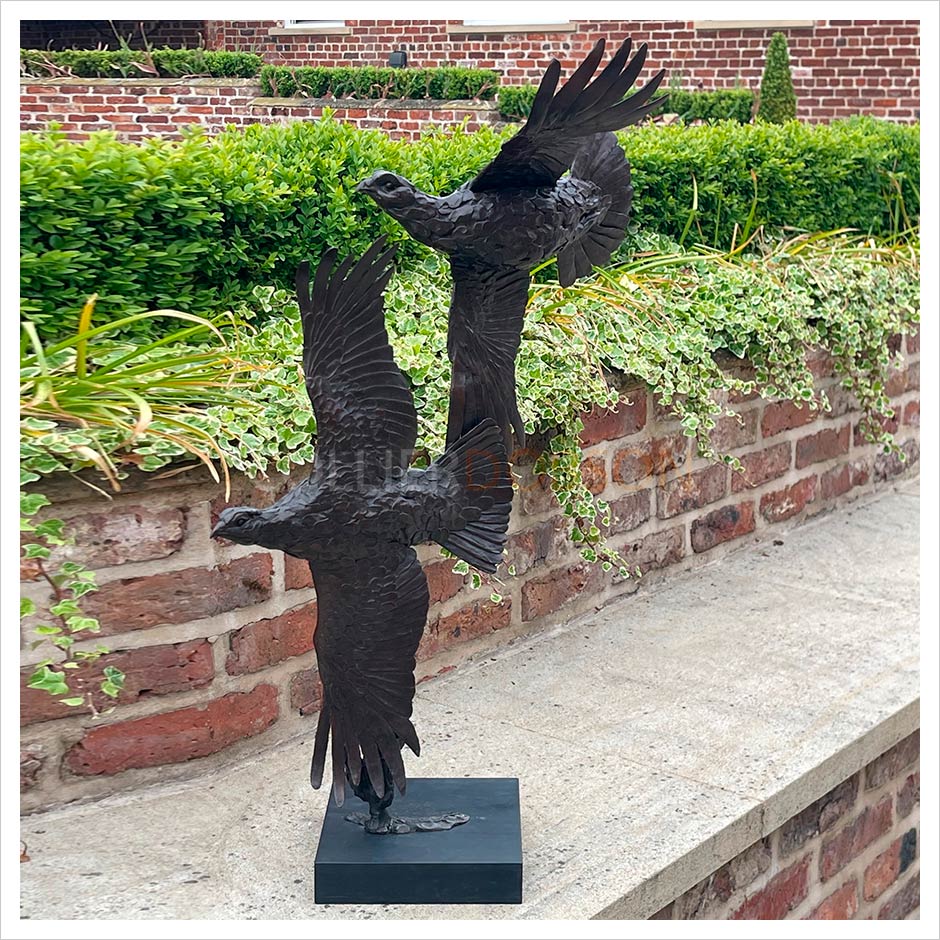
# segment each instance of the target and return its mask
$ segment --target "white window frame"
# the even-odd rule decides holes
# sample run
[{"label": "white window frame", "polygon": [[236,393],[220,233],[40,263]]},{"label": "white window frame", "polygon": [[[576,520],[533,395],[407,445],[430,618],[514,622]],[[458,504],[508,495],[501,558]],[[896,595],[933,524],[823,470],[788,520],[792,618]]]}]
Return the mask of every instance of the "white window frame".
[{"label": "white window frame", "polygon": [[281,27],[273,28],[268,30],[268,35],[275,36],[306,35],[349,35],[353,31],[346,25],[346,21],[332,20],[299,20],[283,19]]},{"label": "white window frame", "polygon": [[345,20],[341,21],[337,20],[300,20],[288,19],[283,21],[285,29],[308,29],[312,26],[319,28],[341,28],[347,25]]}]

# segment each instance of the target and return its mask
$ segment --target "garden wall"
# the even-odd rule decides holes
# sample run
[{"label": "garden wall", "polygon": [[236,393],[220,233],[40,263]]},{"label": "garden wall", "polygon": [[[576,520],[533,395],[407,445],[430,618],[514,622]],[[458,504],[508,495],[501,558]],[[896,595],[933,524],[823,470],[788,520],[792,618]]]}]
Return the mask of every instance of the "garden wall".
[{"label": "garden wall", "polygon": [[915,915],[920,905],[918,852],[919,832],[919,732],[915,732],[727,863],[654,915],[653,919],[877,919],[900,920]]},{"label": "garden wall", "polygon": [[[280,553],[210,541],[209,532],[225,501],[219,487],[198,470],[167,478],[139,474],[110,502],[70,478],[45,480],[40,489],[52,499],[54,515],[70,520],[78,545],[66,550],[97,571],[100,590],[82,601],[87,613],[100,619],[102,638],[113,652],[74,674],[92,686],[110,662],[126,673],[126,686],[113,710],[97,717],[55,702],[46,692],[25,687],[31,666],[46,653],[27,648],[32,636],[25,621],[22,694],[22,790],[27,810],[204,773],[209,767],[262,750],[287,737],[311,732],[320,693],[312,642],[317,603],[306,565]],[[736,547],[778,536],[781,524],[795,522],[882,486],[918,464],[919,343],[908,337],[904,365],[892,373],[888,388],[897,416],[892,425],[908,461],[882,454],[858,435],[856,406],[830,375],[828,359],[817,354],[810,364],[831,396],[832,410],[822,414],[753,396],[737,403],[743,421],[724,419],[712,434],[715,445],[742,458],[744,474],[697,457],[678,425],[643,388],[631,389],[618,411],[593,414],[586,419],[582,473],[589,487],[612,504],[611,541],[644,578],[622,580],[583,560],[565,537],[566,523],[544,479],[532,476],[531,455],[516,454],[520,476],[507,553],[516,575],[503,574],[499,602],[491,601],[492,583],[476,589],[431,547],[421,547],[433,601],[419,653],[419,678],[451,670],[468,655],[568,619],[676,571],[712,562]],[[265,505],[286,489],[287,479],[276,477],[263,481],[235,480],[231,504]],[[49,591],[26,560],[22,563],[23,593],[43,604]]]}]

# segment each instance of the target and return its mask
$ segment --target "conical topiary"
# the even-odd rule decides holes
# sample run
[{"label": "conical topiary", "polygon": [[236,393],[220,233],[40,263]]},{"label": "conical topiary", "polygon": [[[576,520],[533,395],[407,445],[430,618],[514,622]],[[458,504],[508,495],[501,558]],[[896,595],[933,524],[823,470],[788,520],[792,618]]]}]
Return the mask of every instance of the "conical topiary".
[{"label": "conical topiary", "polygon": [[757,114],[758,118],[771,123],[782,123],[796,118],[796,99],[791,76],[787,42],[785,34],[778,32],[773,35],[767,51],[765,66],[760,88],[760,104]]}]

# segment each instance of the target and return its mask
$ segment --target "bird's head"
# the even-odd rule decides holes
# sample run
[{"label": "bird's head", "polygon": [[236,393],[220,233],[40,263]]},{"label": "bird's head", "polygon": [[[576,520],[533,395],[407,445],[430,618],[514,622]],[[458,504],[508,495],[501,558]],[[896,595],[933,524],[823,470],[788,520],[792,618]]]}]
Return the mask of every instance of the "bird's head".
[{"label": "bird's head", "polygon": [[406,179],[394,173],[383,170],[379,170],[356,186],[354,191],[365,193],[371,197],[380,207],[392,214],[394,209],[406,207],[413,204],[416,192],[416,187]]},{"label": "bird's head", "polygon": [[218,521],[211,533],[212,538],[223,538],[236,543],[247,545],[262,545],[265,526],[262,511],[248,507],[232,507],[224,509],[220,514]]}]

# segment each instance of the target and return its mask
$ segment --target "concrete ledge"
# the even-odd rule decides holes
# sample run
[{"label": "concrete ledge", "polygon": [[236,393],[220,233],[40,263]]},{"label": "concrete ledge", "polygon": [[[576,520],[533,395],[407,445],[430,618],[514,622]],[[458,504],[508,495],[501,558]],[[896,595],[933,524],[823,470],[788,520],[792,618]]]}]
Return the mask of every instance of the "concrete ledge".
[{"label": "concrete ledge", "polygon": [[[557,627],[479,655],[460,669],[420,686],[415,711],[424,757],[408,761],[413,776],[518,776],[521,780],[525,864],[524,903],[519,907],[316,907],[312,901],[312,860],[327,792],[308,790],[306,775],[313,732],[206,777],[28,817],[21,828],[31,862],[21,867],[24,916],[38,918],[502,918],[641,918],[649,916],[918,728],[918,504],[916,481],[907,481],[888,492],[791,529],[776,528],[755,546]],[[95,891],[87,891],[89,873],[95,873]]]},{"label": "concrete ledge", "polygon": [[463,99],[453,100],[425,99],[382,99],[279,97],[256,97],[250,103],[250,107],[268,107],[350,108],[365,109],[372,111],[431,110],[461,110],[491,112],[499,111],[496,101]]}]

